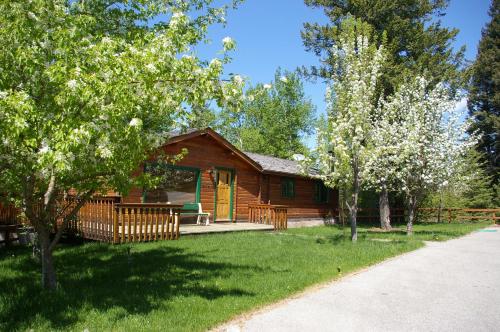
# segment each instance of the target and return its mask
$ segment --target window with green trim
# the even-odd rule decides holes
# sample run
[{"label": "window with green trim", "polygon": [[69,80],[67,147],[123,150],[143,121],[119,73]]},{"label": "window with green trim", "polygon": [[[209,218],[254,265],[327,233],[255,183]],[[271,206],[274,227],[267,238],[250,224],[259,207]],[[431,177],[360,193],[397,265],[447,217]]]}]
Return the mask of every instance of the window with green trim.
[{"label": "window with green trim", "polygon": [[194,202],[198,202],[199,198],[199,169],[184,167],[168,165],[161,163],[150,163],[145,165],[145,172],[149,173],[160,178],[160,182],[156,188],[145,190],[143,194],[143,203],[162,203],[181,204]]},{"label": "window with green trim", "polygon": [[294,198],[295,196],[295,180],[291,178],[282,178],[281,183],[281,196],[285,198]]},{"label": "window with green trim", "polygon": [[325,186],[323,182],[319,181],[318,180],[315,184],[314,198],[317,203],[327,203],[328,201],[328,196],[329,191],[328,187]]}]

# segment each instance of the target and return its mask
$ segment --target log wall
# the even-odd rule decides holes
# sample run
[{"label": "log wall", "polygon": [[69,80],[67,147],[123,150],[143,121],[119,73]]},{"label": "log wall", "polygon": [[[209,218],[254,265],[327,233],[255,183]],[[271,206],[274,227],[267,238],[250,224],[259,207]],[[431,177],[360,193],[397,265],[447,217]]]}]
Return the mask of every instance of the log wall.
[{"label": "log wall", "polygon": [[[233,211],[233,220],[245,221],[249,219],[248,204],[268,203],[288,206],[288,218],[318,218],[322,217],[335,207],[338,200],[336,191],[331,192],[329,204],[315,203],[314,198],[314,180],[296,177],[296,196],[292,199],[281,198],[281,176],[273,174],[264,174],[246,161],[208,135],[194,137],[180,142],[167,145],[163,147],[164,152],[171,155],[180,153],[183,148],[187,149],[188,154],[175,165],[180,166],[186,166],[200,169],[201,175],[201,184],[200,201],[204,212],[209,212],[213,217],[215,205],[215,168],[225,168],[234,170]],[[138,203],[142,201],[143,188],[135,188],[121,201],[125,203]],[[143,170],[138,170],[138,174]]]}]

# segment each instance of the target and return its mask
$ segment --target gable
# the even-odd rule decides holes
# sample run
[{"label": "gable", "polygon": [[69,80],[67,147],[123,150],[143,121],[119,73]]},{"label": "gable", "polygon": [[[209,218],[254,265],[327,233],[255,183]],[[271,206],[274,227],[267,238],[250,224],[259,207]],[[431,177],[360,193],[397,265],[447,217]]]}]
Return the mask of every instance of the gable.
[{"label": "gable", "polygon": [[202,130],[189,130],[184,133],[172,132],[171,137],[167,142],[165,146],[173,145],[179,143],[187,143],[194,140],[198,141],[205,138],[207,144],[213,145],[217,145],[225,150],[231,152],[231,157],[239,159],[258,171],[262,172],[263,170],[260,164],[254,160],[238,149],[228,141],[220,135],[210,128],[207,128]]}]

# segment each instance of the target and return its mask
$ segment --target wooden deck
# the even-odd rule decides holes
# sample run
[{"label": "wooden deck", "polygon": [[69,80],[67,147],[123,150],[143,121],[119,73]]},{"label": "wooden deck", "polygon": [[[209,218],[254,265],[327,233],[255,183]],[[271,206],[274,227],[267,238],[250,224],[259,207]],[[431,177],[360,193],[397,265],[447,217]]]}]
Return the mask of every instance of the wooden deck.
[{"label": "wooden deck", "polygon": [[216,222],[208,225],[184,224],[180,223],[180,234],[183,235],[195,234],[218,233],[232,232],[247,231],[265,231],[274,230],[274,226],[265,224],[258,224],[247,222],[239,222],[235,223],[229,222]]}]

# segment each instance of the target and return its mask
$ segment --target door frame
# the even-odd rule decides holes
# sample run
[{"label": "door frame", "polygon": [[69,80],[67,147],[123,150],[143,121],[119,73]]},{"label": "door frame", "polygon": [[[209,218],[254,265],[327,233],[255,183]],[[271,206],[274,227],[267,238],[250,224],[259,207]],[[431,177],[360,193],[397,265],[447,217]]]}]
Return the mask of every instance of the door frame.
[{"label": "door frame", "polygon": [[233,211],[234,201],[233,203],[234,197],[234,187],[235,173],[235,169],[233,168],[221,167],[215,166],[216,174],[214,190],[214,209],[213,218],[214,224],[217,220],[217,198],[218,186],[219,174],[219,170],[226,171],[230,172],[230,196],[229,215],[229,219],[232,223],[233,221]]}]

